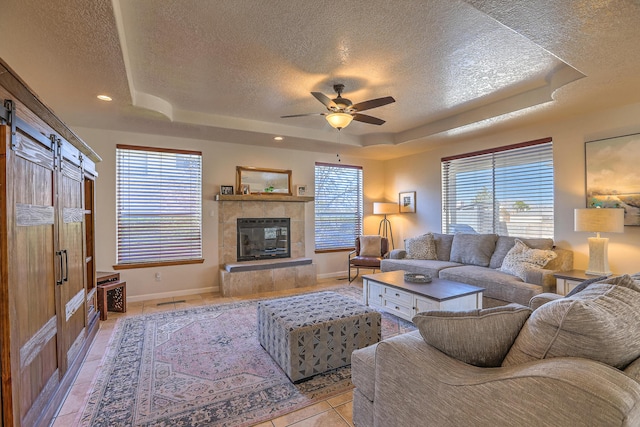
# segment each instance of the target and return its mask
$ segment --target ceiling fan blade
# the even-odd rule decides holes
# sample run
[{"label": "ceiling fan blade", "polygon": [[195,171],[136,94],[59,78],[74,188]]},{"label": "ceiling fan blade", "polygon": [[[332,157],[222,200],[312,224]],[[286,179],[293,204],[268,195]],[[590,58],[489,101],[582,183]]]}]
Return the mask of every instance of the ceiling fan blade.
[{"label": "ceiling fan blade", "polygon": [[394,98],[390,96],[386,96],[388,97],[379,98],[366,101],[358,103],[352,106],[351,109],[358,111],[364,111],[370,109],[375,108],[389,104],[395,102]]},{"label": "ceiling fan blade", "polygon": [[310,116],[321,115],[325,115],[325,113],[308,113],[306,114],[301,114],[289,115],[281,116],[281,118],[286,118],[299,117]]},{"label": "ceiling fan blade", "polygon": [[377,125],[381,125],[385,123],[385,120],[384,120],[374,117],[367,115],[356,113],[352,115],[354,120],[365,123]]},{"label": "ceiling fan blade", "polygon": [[329,109],[333,108],[337,108],[337,106],[332,100],[322,93],[320,92],[311,92],[312,95],[324,105]]}]

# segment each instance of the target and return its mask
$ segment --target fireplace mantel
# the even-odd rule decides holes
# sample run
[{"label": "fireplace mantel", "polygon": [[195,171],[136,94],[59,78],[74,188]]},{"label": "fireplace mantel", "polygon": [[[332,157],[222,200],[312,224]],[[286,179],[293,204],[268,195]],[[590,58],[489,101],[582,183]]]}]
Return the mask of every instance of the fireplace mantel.
[{"label": "fireplace mantel", "polygon": [[281,194],[241,195],[223,195],[219,194],[215,196],[215,201],[252,201],[275,202],[309,202],[314,201],[314,196],[293,196]]}]

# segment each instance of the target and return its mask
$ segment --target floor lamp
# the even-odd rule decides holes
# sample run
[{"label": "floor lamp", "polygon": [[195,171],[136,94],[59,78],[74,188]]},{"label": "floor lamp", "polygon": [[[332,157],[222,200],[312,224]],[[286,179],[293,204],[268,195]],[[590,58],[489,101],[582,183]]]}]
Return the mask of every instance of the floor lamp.
[{"label": "floor lamp", "polygon": [[589,252],[589,262],[586,274],[592,275],[605,276],[613,274],[609,269],[608,258],[608,238],[600,238],[600,232],[609,232],[620,233],[624,232],[624,209],[620,208],[585,208],[574,210],[574,227],[575,231],[582,231],[595,232],[597,236],[588,238]]},{"label": "floor lamp", "polygon": [[389,239],[391,244],[391,248],[394,249],[393,238],[392,230],[390,221],[386,218],[388,214],[393,214],[398,213],[398,205],[395,203],[378,202],[374,202],[373,211],[374,215],[384,215],[384,219],[380,222],[378,234],[384,237]]}]

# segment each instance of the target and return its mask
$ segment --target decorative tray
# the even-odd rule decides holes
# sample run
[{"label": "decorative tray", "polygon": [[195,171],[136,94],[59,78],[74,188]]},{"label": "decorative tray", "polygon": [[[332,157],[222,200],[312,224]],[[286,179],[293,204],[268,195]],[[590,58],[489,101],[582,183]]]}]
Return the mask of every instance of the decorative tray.
[{"label": "decorative tray", "polygon": [[405,281],[413,283],[430,283],[432,280],[431,276],[423,274],[415,273],[405,273],[404,276]]}]

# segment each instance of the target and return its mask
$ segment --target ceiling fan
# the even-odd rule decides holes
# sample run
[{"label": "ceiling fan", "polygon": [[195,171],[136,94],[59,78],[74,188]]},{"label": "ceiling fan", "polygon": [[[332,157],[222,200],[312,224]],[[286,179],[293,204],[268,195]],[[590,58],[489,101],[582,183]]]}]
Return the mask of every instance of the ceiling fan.
[{"label": "ceiling fan", "polygon": [[334,84],[333,87],[337,94],[337,98],[331,99],[319,91],[310,93],[327,108],[328,112],[291,115],[281,116],[281,118],[299,117],[317,115],[324,115],[331,126],[339,130],[347,126],[354,120],[365,123],[377,125],[385,124],[385,120],[359,113],[360,112],[389,104],[395,102],[394,98],[390,96],[373,99],[355,104],[350,100],[341,96],[345,86],[342,84]]}]

